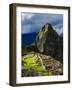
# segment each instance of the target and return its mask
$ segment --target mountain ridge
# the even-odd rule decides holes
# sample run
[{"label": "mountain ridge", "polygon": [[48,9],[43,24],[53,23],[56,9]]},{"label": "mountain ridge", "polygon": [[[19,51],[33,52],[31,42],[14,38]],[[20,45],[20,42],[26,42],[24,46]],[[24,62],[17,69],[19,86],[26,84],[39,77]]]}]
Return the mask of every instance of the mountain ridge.
[{"label": "mountain ridge", "polygon": [[51,25],[52,24],[46,23],[42,28],[38,34],[36,38],[36,45],[38,49],[41,53],[43,53],[47,55],[50,55],[55,58],[61,60],[62,63],[63,55],[63,41],[61,37],[56,33],[58,32],[55,32],[55,31]]}]

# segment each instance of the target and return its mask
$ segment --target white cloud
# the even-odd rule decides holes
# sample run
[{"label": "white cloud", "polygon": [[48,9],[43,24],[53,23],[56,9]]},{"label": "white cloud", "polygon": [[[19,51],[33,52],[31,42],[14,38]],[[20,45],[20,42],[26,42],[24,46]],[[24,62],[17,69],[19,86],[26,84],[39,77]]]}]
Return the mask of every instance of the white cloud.
[{"label": "white cloud", "polygon": [[[42,26],[46,23],[51,23],[53,27],[59,35],[63,32],[63,25],[62,25],[63,23],[62,19],[63,21],[63,16],[58,14],[42,14],[28,13],[22,13],[22,33],[27,33],[34,32],[38,32]],[[25,25],[25,23],[26,23],[26,24]]]},{"label": "white cloud", "polygon": [[21,16],[22,14],[21,18],[22,16],[22,20],[27,19],[29,19],[33,17],[35,15],[31,13],[22,13]]},{"label": "white cloud", "polygon": [[61,23],[59,24],[58,24],[54,26],[53,27],[56,32],[60,35],[63,31],[63,27]]}]

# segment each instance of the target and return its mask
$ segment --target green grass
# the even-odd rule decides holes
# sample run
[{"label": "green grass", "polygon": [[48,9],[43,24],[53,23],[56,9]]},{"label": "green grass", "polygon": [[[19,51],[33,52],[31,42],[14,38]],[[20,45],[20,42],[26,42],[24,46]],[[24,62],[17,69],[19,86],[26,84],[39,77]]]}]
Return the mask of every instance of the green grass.
[{"label": "green grass", "polygon": [[40,66],[37,62],[38,58],[35,56],[32,57],[26,58],[22,57],[22,67],[25,67],[23,68],[27,70],[31,69],[36,70],[34,71],[38,72],[39,75],[44,76],[52,75],[52,73],[50,72],[43,71],[45,70],[43,68],[41,64]]}]

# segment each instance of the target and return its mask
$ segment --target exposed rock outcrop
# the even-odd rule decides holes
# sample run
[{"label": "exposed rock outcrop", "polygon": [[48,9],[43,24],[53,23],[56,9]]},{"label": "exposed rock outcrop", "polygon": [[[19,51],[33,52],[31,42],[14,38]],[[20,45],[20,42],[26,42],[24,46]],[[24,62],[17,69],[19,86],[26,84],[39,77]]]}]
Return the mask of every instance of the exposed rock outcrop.
[{"label": "exposed rock outcrop", "polygon": [[51,24],[48,23],[44,25],[38,34],[36,38],[36,42],[35,43],[37,47],[37,48],[39,51],[41,53],[52,56],[53,57],[61,62],[63,61],[63,40],[62,39],[53,28],[51,25]]}]

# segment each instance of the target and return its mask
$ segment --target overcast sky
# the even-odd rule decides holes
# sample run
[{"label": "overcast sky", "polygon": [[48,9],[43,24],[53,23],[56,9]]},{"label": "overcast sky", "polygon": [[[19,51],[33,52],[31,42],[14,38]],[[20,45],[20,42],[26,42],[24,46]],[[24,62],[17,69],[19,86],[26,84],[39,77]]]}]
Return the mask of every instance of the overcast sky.
[{"label": "overcast sky", "polygon": [[42,27],[45,23],[50,23],[59,35],[63,32],[63,15],[61,14],[42,14],[44,13],[41,14],[37,13],[39,14],[35,13],[21,13],[21,23],[22,33],[26,33],[39,32]]}]

